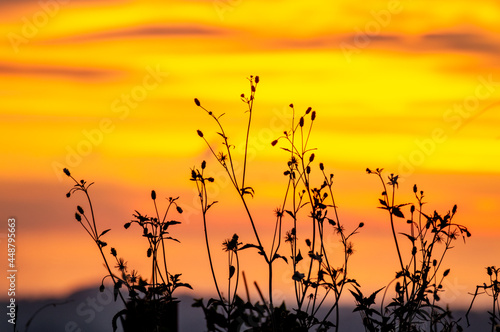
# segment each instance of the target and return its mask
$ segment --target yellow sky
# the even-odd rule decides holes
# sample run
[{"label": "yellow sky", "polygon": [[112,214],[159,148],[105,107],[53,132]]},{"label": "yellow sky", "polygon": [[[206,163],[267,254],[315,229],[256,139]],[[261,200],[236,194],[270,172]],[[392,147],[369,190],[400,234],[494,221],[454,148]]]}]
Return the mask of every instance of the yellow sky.
[{"label": "yellow sky", "polygon": [[[100,208],[102,223],[117,228],[113,237],[118,244],[132,237],[120,227],[135,209],[149,209],[148,193],[153,188],[167,196],[179,196],[190,213],[179,230],[183,243],[173,261],[202,292],[211,291],[211,284],[198,277],[196,269],[183,265],[187,254],[192,261],[207,262],[199,255],[202,231],[188,170],[206,158],[213,174],[221,174],[195,130],[203,129],[209,142],[218,142],[213,122],[192,103],[195,96],[217,114],[226,113],[223,119],[237,146],[244,142],[245,107],[239,100],[240,93],[248,93],[248,75],[260,75],[252,133],[250,171],[249,176],[258,194],[254,204],[263,217],[279,204],[285,180],[282,174],[286,156],[268,144],[285,130],[290,120],[290,102],[301,112],[311,105],[318,113],[311,144],[319,148],[317,155],[336,174],[339,201],[346,219],[354,225],[363,220],[367,225],[360,237],[353,268],[370,288],[387,283],[387,276],[369,278],[364,266],[370,265],[370,246],[380,245],[379,256],[391,251],[386,221],[376,208],[379,191],[376,180],[364,174],[365,167],[380,167],[403,175],[402,190],[408,198],[413,184],[418,182],[429,193],[430,201],[444,212],[458,202],[460,223],[468,225],[475,236],[449,256],[467,257],[467,266],[457,264],[456,283],[470,290],[481,280],[484,266],[498,264],[500,161],[500,104],[499,32],[500,8],[497,1],[444,1],[430,5],[428,1],[310,1],[108,1],[92,2],[52,0],[44,6],[32,1],[0,3],[0,137],[3,142],[0,169],[2,219],[14,216],[19,219],[19,243],[20,287],[24,296],[66,293],[82,285],[96,284],[104,272],[96,252],[82,230],[71,223],[76,201],[63,197],[71,185],[59,170],[66,166],[79,178],[95,181],[96,203]],[[229,230],[221,208],[214,217],[214,244],[249,225]],[[217,200],[227,199],[226,207],[240,214],[239,206],[225,193],[233,188],[222,185],[216,193]],[[126,249],[136,262],[140,261],[134,250]],[[53,280],[64,271],[66,277]]]}]

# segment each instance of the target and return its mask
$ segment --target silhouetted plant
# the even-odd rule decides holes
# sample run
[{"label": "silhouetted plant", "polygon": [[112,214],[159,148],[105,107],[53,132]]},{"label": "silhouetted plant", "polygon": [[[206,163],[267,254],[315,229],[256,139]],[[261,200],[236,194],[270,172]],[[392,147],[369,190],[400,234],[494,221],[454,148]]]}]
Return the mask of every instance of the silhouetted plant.
[{"label": "silhouetted plant", "polygon": [[[287,179],[287,183],[283,199],[275,213],[275,228],[270,248],[263,245],[253,216],[247,204],[248,196],[254,197],[254,189],[246,184],[247,155],[254,100],[259,77],[250,76],[250,96],[240,95],[241,99],[247,106],[249,115],[246,136],[242,175],[236,171],[234,158],[231,152],[232,146],[219,117],[204,107],[199,100],[195,98],[195,104],[204,110],[216,123],[219,130],[217,134],[222,137],[223,150],[217,153],[199,129],[196,133],[203,139],[218,162],[225,170],[243,205],[254,234],[255,243],[249,243],[233,250],[237,262],[237,250],[255,248],[268,265],[268,301],[261,295],[262,303],[253,305],[249,301],[244,305],[248,312],[242,322],[247,324],[251,316],[260,322],[257,327],[252,324],[252,331],[266,331],[266,325],[272,331],[306,331],[314,327],[320,330],[326,330],[335,325],[338,331],[339,318],[338,309],[339,300],[345,286],[350,283],[357,284],[355,280],[347,278],[348,261],[354,249],[350,239],[364,224],[360,223],[351,233],[345,233],[345,228],[339,219],[332,192],[333,174],[326,176],[323,163],[319,164],[323,179],[316,188],[311,183],[311,169],[315,156],[308,144],[316,112],[309,107],[303,116],[296,122],[294,106],[290,105],[293,110],[290,130],[284,132],[283,136],[272,142],[273,147],[280,140],[286,141],[289,146],[282,148],[290,154],[284,174]],[[210,331],[218,331],[217,326],[225,330],[232,331],[240,325],[230,323],[236,319],[234,312],[242,313],[242,302],[237,295],[239,264],[235,267],[229,262],[228,299],[223,297],[214,271],[207,230],[207,211],[217,202],[211,202],[207,194],[206,185],[215,180],[204,175],[207,162],[203,161],[200,169],[194,168],[191,172],[191,180],[196,183],[200,200],[208,257],[218,299],[211,299],[205,307],[202,300],[198,300],[195,305],[203,308],[207,321],[207,326]],[[285,242],[290,244],[291,254],[291,277],[293,281],[297,306],[291,314],[286,308],[285,303],[278,307],[274,307],[273,292],[273,265],[278,259],[288,263],[288,259],[280,253],[283,233],[283,222],[289,218],[293,227],[285,235]],[[328,231],[338,234],[344,249],[340,266],[332,265],[325,243],[325,235]],[[304,259],[298,240],[297,222],[304,218],[302,210],[309,209],[305,218],[310,220],[311,234],[303,236],[306,240],[304,248],[307,254]],[[324,318],[317,318],[319,309],[327,304],[330,308]],[[328,320],[332,312],[336,313],[335,324]],[[236,275],[236,283],[231,290],[231,278]],[[309,114],[311,123],[305,128],[306,118]],[[327,215],[333,209],[333,215]]]},{"label": "silhouetted plant", "polygon": [[466,315],[468,326],[470,326],[468,316],[473,306],[474,301],[479,294],[486,294],[492,298],[491,311],[488,311],[491,327],[491,332],[500,332],[500,303],[499,299],[500,291],[500,281],[499,277],[500,273],[500,268],[496,268],[495,266],[490,266],[485,269],[489,278],[489,284],[483,283],[483,285],[477,285],[475,293],[468,310]]},{"label": "silhouetted plant", "polygon": [[[108,244],[101,239],[110,229],[99,233],[97,226],[92,203],[88,190],[93,183],[88,184],[83,179],[79,182],[71,176],[70,171],[64,168],[64,173],[76,183],[66,196],[70,197],[73,193],[81,191],[85,194],[91,213],[87,215],[82,207],[78,205],[75,218],[87,232],[96,244],[104,261],[108,273],[102,280],[99,290],[103,293],[105,289],[104,280],[109,277],[112,281],[115,302],[119,296],[125,307],[113,317],[112,323],[113,331],[117,330],[117,322],[120,318],[125,332],[170,332],[177,331],[177,300],[173,295],[174,291],[180,287],[192,288],[189,284],[180,282],[180,274],[173,274],[168,270],[165,240],[179,241],[169,235],[170,227],[181,223],[179,221],[166,219],[170,212],[174,207],[178,213],[183,213],[182,209],[177,204],[178,198],[168,198],[168,205],[162,218],[160,216],[156,201],[156,193],[153,189],[151,193],[155,211],[155,217],[149,217],[137,211],[132,215],[136,218],[124,224],[127,230],[132,224],[136,224],[141,228],[142,234],[148,241],[148,247],[145,254],[151,261],[151,281],[149,282],[141,277],[135,269],[129,272],[126,261],[118,256],[117,249],[111,248],[110,252],[116,263],[115,268],[120,272],[117,274],[113,272],[107,259],[102,250]],[[122,286],[128,293],[128,299],[125,299],[121,291]]]},{"label": "silhouetted plant", "polygon": [[[418,191],[416,184],[413,188],[417,206],[408,203],[396,204],[396,191],[399,185],[397,175],[392,174],[385,178],[382,174],[382,169],[371,170],[367,168],[367,173],[376,175],[382,182],[383,190],[379,208],[388,211],[392,233],[400,269],[391,283],[396,282],[394,290],[395,294],[390,303],[384,306],[384,300],[388,290],[386,289],[382,300],[380,312],[373,308],[376,297],[382,289],[377,290],[368,297],[364,296],[359,288],[355,287],[355,291],[351,291],[357,303],[356,311],[361,311],[366,331],[462,331],[462,327],[452,317],[448,309],[443,308],[436,303],[440,301],[440,293],[444,291],[443,280],[449,274],[450,268],[440,273],[444,256],[451,247],[452,242],[460,236],[465,240],[470,234],[466,227],[452,222],[457,210],[456,204],[444,217],[435,211],[430,215],[424,213],[423,206],[424,191]],[[409,229],[405,232],[396,233],[396,228],[402,228],[395,223],[406,225]],[[403,212],[403,207],[410,205],[410,218],[406,219]],[[403,246],[401,239],[408,240],[410,245]]]}]

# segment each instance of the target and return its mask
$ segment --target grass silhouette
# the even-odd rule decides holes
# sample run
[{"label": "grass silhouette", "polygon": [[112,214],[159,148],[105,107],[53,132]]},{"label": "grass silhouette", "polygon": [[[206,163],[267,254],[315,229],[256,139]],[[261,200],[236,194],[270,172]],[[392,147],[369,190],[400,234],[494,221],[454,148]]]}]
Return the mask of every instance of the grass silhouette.
[{"label": "grass silhouette", "polygon": [[[164,214],[160,215],[156,201],[156,191],[151,192],[154,208],[154,217],[149,217],[137,211],[133,215],[135,219],[123,225],[127,229],[135,223],[141,230],[141,235],[147,239],[148,246],[146,252],[146,257],[151,261],[151,276],[150,281],[145,280],[134,270],[129,272],[126,261],[119,257],[116,248],[110,248],[110,253],[116,263],[115,267],[119,273],[113,272],[103,250],[108,244],[101,239],[110,229],[99,232],[94,213],[92,202],[88,189],[93,183],[87,184],[85,180],[77,181],[66,168],[63,172],[75,182],[74,187],[68,192],[67,197],[77,192],[83,192],[91,212],[89,217],[81,206],[77,206],[75,217],[96,244],[103,260],[108,274],[103,279],[99,289],[102,293],[105,289],[104,280],[109,277],[112,281],[115,302],[119,296],[125,308],[117,313],[113,318],[112,323],[113,332],[117,330],[117,322],[120,318],[125,332],[166,332],[177,331],[177,301],[173,292],[180,287],[192,288],[189,284],[180,282],[180,274],[173,274],[169,271],[165,253],[167,240],[180,242],[170,235],[171,227],[180,224],[180,221],[167,219],[170,211],[174,209],[180,214],[184,211],[177,203],[178,198],[169,197],[167,207]],[[126,300],[120,290],[123,286],[129,295]]]},{"label": "grass silhouette", "polygon": [[[207,145],[217,165],[225,171],[243,208],[252,232],[250,242],[244,243],[239,235],[231,232],[223,244],[223,251],[227,258],[227,269],[222,279],[214,267],[211,240],[208,234],[213,204],[218,204],[208,194],[216,179],[206,175],[208,164],[205,160],[191,170],[190,179],[196,187],[199,200],[206,249],[216,296],[206,302],[202,299],[195,300],[193,306],[201,308],[204,313],[207,331],[342,331],[342,318],[339,311],[340,300],[348,290],[354,299],[355,311],[360,312],[365,332],[409,332],[418,331],[441,332],[462,331],[461,318],[455,319],[449,308],[440,306],[441,295],[445,290],[443,282],[450,272],[443,262],[454,241],[471,236],[467,227],[453,222],[458,206],[443,214],[436,211],[430,213],[425,210],[424,192],[413,186],[414,203],[398,203],[399,177],[393,174],[385,175],[382,169],[366,170],[368,174],[376,176],[381,183],[382,191],[379,208],[387,211],[398,267],[393,280],[368,296],[363,295],[364,289],[350,273],[350,259],[354,252],[353,238],[364,226],[363,222],[348,224],[343,222],[336,205],[333,187],[334,175],[326,171],[325,165],[317,160],[315,148],[310,146],[310,140],[318,114],[310,107],[298,116],[293,104],[288,105],[292,111],[290,128],[269,144],[284,154],[283,196],[274,212],[274,229],[270,243],[264,243],[257,218],[248,203],[256,193],[247,178],[249,141],[259,76],[249,76],[250,95],[239,95],[247,107],[248,119],[246,127],[242,170],[236,167],[237,163],[232,152],[234,146],[222,122],[223,114],[217,115],[195,98],[195,105],[205,112],[216,124],[222,147],[220,151],[212,146],[203,131],[198,130],[197,134]],[[126,326],[125,331],[177,331],[176,318],[170,314],[176,310],[174,292],[178,287],[192,287],[179,281],[181,274],[171,274],[165,254],[166,241],[178,241],[170,235],[171,228],[181,223],[169,217],[171,211],[183,212],[177,203],[179,198],[169,198],[164,214],[159,213],[155,191],[150,192],[154,207],[153,218],[135,211],[134,220],[125,224],[125,228],[138,226],[148,243],[146,255],[151,261],[151,277],[148,282],[135,271],[129,272],[125,260],[118,257],[116,249],[110,251],[119,273],[114,273],[103,250],[107,245],[102,238],[109,230],[99,231],[88,190],[92,183],[76,180],[66,168],[64,173],[75,182],[67,197],[81,191],[84,195],[91,214],[88,214],[78,205],[75,217],[95,243],[106,267],[107,273],[101,286],[103,291],[105,278],[110,278],[114,286],[115,301],[120,298],[125,308],[115,315],[112,324],[116,331],[118,318]],[[239,255],[242,250],[255,251],[267,266],[266,293],[254,282],[260,298],[258,302],[251,302],[246,278]],[[287,264],[293,285],[288,291],[295,296],[293,303],[277,303],[273,296],[275,264]],[[493,266],[486,269],[491,281],[489,285],[477,286],[469,311],[480,291],[489,292],[493,299],[491,318],[492,332],[499,321],[499,270]],[[342,245],[339,253],[333,253],[325,238],[333,233]],[[240,296],[242,283],[245,289],[246,301]],[[129,291],[126,299],[120,291],[121,287]]]}]

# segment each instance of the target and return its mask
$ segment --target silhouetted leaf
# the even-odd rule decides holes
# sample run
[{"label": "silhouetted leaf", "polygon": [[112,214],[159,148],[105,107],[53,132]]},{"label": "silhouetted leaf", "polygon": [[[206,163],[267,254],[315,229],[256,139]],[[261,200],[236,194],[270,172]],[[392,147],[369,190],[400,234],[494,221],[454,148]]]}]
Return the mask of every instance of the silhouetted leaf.
[{"label": "silhouetted leaf", "polygon": [[280,258],[282,259],[287,263],[288,263],[288,259],[287,261],[286,257],[280,255],[276,253],[275,254],[273,257],[273,260]]},{"label": "silhouetted leaf", "polygon": [[404,233],[400,233],[400,234],[405,236],[413,243],[414,243],[416,239],[414,239],[416,238],[408,234]]},{"label": "silhouetted leaf", "polygon": [[301,254],[300,250],[299,248],[299,252],[295,258],[295,262],[296,264],[302,260],[303,258]]},{"label": "silhouetted leaf", "polygon": [[230,280],[233,276],[235,272],[235,267],[231,265],[229,267],[229,278]]},{"label": "silhouetted leaf", "polygon": [[98,236],[101,237],[102,236],[111,230],[112,229],[108,229],[104,231]]},{"label": "silhouetted leaf", "polygon": [[391,213],[397,217],[401,218],[405,218],[404,215],[399,208],[400,207],[394,207],[391,209]]}]

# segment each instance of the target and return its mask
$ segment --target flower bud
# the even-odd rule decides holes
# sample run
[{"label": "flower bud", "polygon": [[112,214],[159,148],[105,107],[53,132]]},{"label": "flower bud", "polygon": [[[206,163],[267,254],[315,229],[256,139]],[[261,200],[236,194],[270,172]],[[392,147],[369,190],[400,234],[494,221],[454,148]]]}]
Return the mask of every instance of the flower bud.
[{"label": "flower bud", "polygon": [[204,169],[206,168],[206,162],[204,159],[201,164],[201,168]]},{"label": "flower bud", "polygon": [[293,108],[294,107],[293,103],[288,105],[290,106],[288,107]]},{"label": "flower bud", "polygon": [[364,222],[360,222],[358,227],[360,228],[364,227]]},{"label": "flower bud", "polygon": [[84,214],[83,208],[81,206],[77,206],[77,209],[80,214]]},{"label": "flower bud", "polygon": [[271,144],[273,146],[275,146],[278,142],[277,138],[276,140],[272,141]]},{"label": "flower bud", "polygon": [[183,209],[181,207],[177,206],[176,205],[176,209],[178,213],[183,213]]},{"label": "flower bud", "polygon": [[311,115],[311,120],[314,121],[316,117],[316,111],[313,111]]},{"label": "flower bud", "polygon": [[257,85],[260,81],[260,80],[259,76],[256,76],[255,78],[255,82]]},{"label": "flower bud", "polygon": [[81,215],[79,213],[75,213],[75,219],[79,222],[81,222]]},{"label": "flower bud", "polygon": [[302,127],[304,126],[304,119],[302,116],[299,121],[299,126]]},{"label": "flower bud", "polygon": [[199,136],[203,138],[203,133],[199,130],[197,130],[198,137]]},{"label": "flower bud", "polygon": [[324,165],[325,164],[321,163],[319,165],[321,171],[325,170],[324,169]]},{"label": "flower bud", "polygon": [[305,114],[309,114],[311,112],[312,108],[310,107],[308,107]]},{"label": "flower bud", "polygon": [[315,155],[316,154],[312,153],[309,158],[309,162],[312,162],[314,160],[315,156]]},{"label": "flower bud", "polygon": [[70,171],[66,168],[64,168],[63,171],[67,176],[71,176]]},{"label": "flower bud", "polygon": [[199,100],[196,98],[195,97],[194,101],[196,105],[196,106],[200,106],[201,105]]}]

